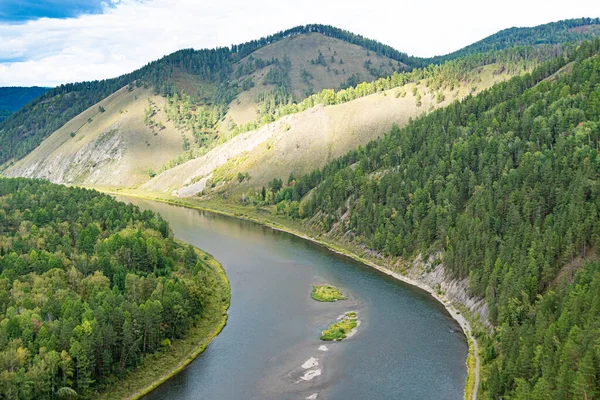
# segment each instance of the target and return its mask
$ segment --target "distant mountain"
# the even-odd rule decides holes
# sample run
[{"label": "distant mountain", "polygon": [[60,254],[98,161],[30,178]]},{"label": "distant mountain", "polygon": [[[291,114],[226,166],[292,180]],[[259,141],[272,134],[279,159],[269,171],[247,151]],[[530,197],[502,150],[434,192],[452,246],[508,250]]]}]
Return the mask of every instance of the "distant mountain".
[{"label": "distant mountain", "polygon": [[50,90],[50,88],[38,87],[0,87],[0,123],[12,113],[17,111],[26,104]]}]

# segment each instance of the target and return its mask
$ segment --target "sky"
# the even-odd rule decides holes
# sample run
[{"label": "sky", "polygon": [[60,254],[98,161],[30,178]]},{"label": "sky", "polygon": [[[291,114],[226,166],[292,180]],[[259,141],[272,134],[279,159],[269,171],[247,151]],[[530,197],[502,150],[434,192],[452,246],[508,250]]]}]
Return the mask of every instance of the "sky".
[{"label": "sky", "polygon": [[294,26],[312,23],[328,24],[374,39],[414,56],[430,56],[449,53],[503,29],[515,26],[533,26],[563,19],[586,17],[600,17],[600,0],[504,0],[500,2],[484,2],[480,0],[410,0],[371,0],[367,1],[341,0],[227,0],[221,1],[189,0],[0,0],[0,86],[55,86],[63,83],[110,78],[132,71],[151,61],[182,48],[210,48],[240,43],[259,38]]}]

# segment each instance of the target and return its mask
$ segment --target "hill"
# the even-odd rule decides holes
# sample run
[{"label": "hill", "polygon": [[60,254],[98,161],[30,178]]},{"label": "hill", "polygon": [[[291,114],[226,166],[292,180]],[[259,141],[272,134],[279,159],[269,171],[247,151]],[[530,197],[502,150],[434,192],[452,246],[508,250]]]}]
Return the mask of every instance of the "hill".
[{"label": "hill", "polygon": [[11,114],[17,111],[26,104],[48,91],[50,88],[36,87],[0,87],[0,123]]},{"label": "hill", "polygon": [[[513,75],[523,73],[543,59],[556,56],[557,48],[535,49],[526,51],[520,48],[518,57],[511,51],[467,58],[434,68],[418,69],[337,91],[326,89],[301,101],[274,106],[263,114],[263,127],[239,134],[204,154],[195,154],[193,148],[180,155],[181,149],[199,137],[192,136],[197,120],[181,118],[191,114],[176,100],[153,95],[151,89],[125,88],[92,107],[49,137],[38,148],[6,170],[5,175],[44,178],[53,182],[108,187],[137,187],[142,184],[142,190],[164,191],[181,190],[181,196],[202,192],[210,179],[210,186],[227,183],[235,187],[237,173],[252,176],[251,183],[247,178],[241,186],[266,184],[274,165],[282,173],[306,173],[353,148],[380,136],[395,124],[406,124],[409,119],[486,88]],[[315,40],[312,34],[306,37],[297,36],[292,40],[302,43]],[[182,104],[189,105],[187,98]]]},{"label": "hill", "polygon": [[[340,104],[320,104],[299,113],[283,117],[277,121],[250,132],[244,133],[219,146],[202,156],[163,172],[140,187],[143,191],[175,193],[181,197],[211,192],[211,186],[216,192],[241,193],[256,187],[267,186],[274,176],[286,178],[291,174],[299,175],[307,173],[342,155],[359,145],[364,145],[384,134],[395,124],[404,126],[410,119],[434,109],[445,106],[472,93],[476,93],[510,77],[509,73],[493,74],[499,69],[497,65],[487,65],[472,76],[472,80],[456,86],[452,91],[447,88],[435,91],[427,87],[424,80],[381,91]],[[472,81],[478,81],[477,89],[473,90]],[[240,183],[238,173],[246,177]],[[417,107],[417,96],[422,99]]]},{"label": "hill", "polygon": [[428,63],[441,63],[445,61],[462,57],[472,54],[487,52],[493,50],[500,50],[511,47],[520,46],[530,46],[559,44],[571,41],[589,40],[600,35],[600,18],[578,18],[580,19],[563,20],[533,27],[514,27],[503,30],[470,45],[449,54],[426,59]]},{"label": "hill", "polygon": [[[265,38],[225,48],[199,50],[187,49],[176,52],[151,63],[138,70],[113,79],[62,85],[49,91],[35,100],[0,124],[0,164],[23,157],[36,147],[47,137],[84,111],[126,86],[152,88],[155,93],[166,97],[178,94],[178,100],[187,101],[187,108],[200,109],[202,115],[211,114],[210,120],[193,121],[198,130],[191,135],[201,135],[205,139],[221,133],[221,121],[228,108],[238,95],[255,87],[251,96],[252,103],[257,103],[256,92],[264,93],[262,100],[276,103],[287,102],[293,94],[298,99],[311,90],[320,90],[325,87],[337,88],[341,82],[349,80],[351,84],[387,75],[394,71],[411,68],[405,62],[408,56],[382,44],[336,28],[322,25],[307,25],[290,29]],[[268,58],[248,57],[261,48]],[[296,36],[309,36],[309,40],[288,40]],[[231,117],[234,123],[244,123],[248,120],[243,118],[237,122],[235,113]],[[345,53],[349,56],[347,66],[343,65]],[[278,41],[286,41],[283,45],[272,48]],[[294,57],[294,62],[290,63],[286,56]]]},{"label": "hill", "polygon": [[497,50],[523,45],[556,44],[581,40],[598,34],[597,19],[579,19],[559,22],[532,28],[510,28],[447,56],[431,58],[412,57],[373,40],[330,26],[313,24],[297,27],[263,38],[227,48],[199,50],[187,49],[176,52],[151,63],[138,70],[113,79],[62,85],[47,92],[0,123],[0,166],[20,159],[36,147],[47,137],[86,110],[126,86],[150,89],[164,97],[172,97],[172,117],[178,128],[187,130],[188,142],[186,153],[171,161],[171,167],[201,155],[211,148],[240,132],[251,130],[271,119],[271,109],[302,99],[325,88],[348,87],[399,71],[421,68],[493,49]]},{"label": "hill", "polygon": [[[583,43],[576,52],[543,63],[530,74],[515,77],[479,94],[435,111],[337,159],[310,174],[282,181],[276,178],[268,188],[230,200],[249,209],[256,207],[298,220],[313,236],[326,237],[386,264],[391,270],[420,279],[444,276],[467,284],[463,298],[485,299],[487,306],[474,310],[491,328],[479,327],[483,367],[482,398],[540,399],[557,398],[594,398],[600,391],[598,380],[600,305],[597,294],[600,282],[600,266],[597,261],[600,233],[600,172],[598,156],[600,136],[600,40]],[[455,290],[443,280],[436,286],[439,292]]]}]

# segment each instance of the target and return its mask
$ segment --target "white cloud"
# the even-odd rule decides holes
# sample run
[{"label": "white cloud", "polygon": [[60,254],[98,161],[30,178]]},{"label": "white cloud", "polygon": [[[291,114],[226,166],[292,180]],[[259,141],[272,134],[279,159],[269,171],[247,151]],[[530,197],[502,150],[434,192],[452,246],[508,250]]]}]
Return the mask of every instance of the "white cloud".
[{"label": "white cloud", "polygon": [[380,41],[412,55],[425,56],[448,53],[507,27],[516,26],[531,26],[561,19],[600,16],[600,2],[575,0],[568,2],[553,0],[518,1],[514,0],[492,3],[471,0],[418,2],[373,0],[367,2],[310,0],[293,1],[258,0],[253,2],[237,0],[222,2],[198,0],[111,0],[116,6],[99,15],[90,15],[69,19],[43,19],[16,25],[0,24],[0,59],[18,59],[23,61],[0,64],[0,86],[25,85],[53,86],[62,83],[113,77],[133,70],[155,59],[182,48],[206,48],[244,42],[301,24],[312,23],[330,24]]}]

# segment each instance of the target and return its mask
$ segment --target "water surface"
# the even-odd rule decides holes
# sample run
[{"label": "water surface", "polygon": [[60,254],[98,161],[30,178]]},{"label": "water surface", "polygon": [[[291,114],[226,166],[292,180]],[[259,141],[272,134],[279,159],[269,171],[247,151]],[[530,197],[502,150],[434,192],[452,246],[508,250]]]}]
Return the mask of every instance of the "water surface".
[{"label": "water surface", "polygon": [[[467,372],[465,363],[468,347],[460,328],[443,307],[426,293],[346,257],[335,254],[314,243],[246,221],[145,200],[130,198],[118,198],[160,213],[170,224],[176,237],[210,252],[224,267],[231,283],[232,295],[227,326],[199,357],[182,372],[150,394],[144,399],[303,399],[315,393],[322,399],[462,399]],[[322,343],[318,336],[339,314],[350,310],[358,310],[362,324],[355,336],[339,343],[326,343],[331,351],[323,352],[316,350]],[[310,298],[312,283],[331,283],[351,297],[346,301],[335,303],[317,303]],[[310,357],[317,357],[323,374],[308,382],[297,382],[304,371],[300,365]]]}]

